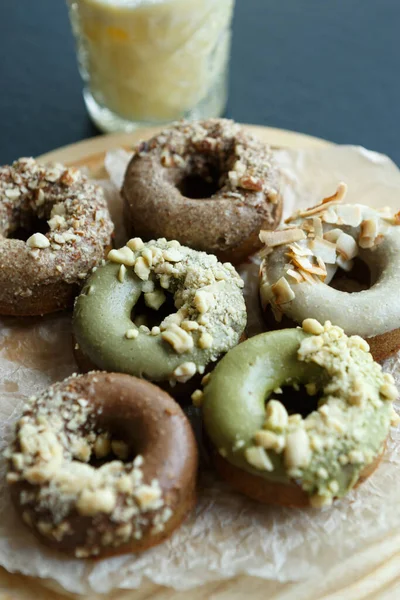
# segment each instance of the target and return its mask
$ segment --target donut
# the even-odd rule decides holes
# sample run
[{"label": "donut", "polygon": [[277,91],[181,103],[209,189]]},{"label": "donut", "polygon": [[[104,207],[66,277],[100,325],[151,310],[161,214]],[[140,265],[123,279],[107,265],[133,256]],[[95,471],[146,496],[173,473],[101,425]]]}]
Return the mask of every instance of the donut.
[{"label": "donut", "polygon": [[[66,308],[71,305],[88,272],[103,258],[106,250],[110,248],[113,228],[102,189],[88,181],[80,171],[57,164],[43,166],[32,158],[21,158],[9,166],[0,167],[0,314],[18,316],[41,315]],[[27,239],[17,239],[27,232],[31,233]]]},{"label": "donut", "polygon": [[181,122],[173,125],[148,141],[139,144],[127,169],[122,189],[126,222],[130,235],[139,236],[146,240],[161,237],[175,239],[192,248],[216,254],[221,261],[240,262],[261,247],[258,235],[260,229],[274,229],[280,221],[282,208],[278,173],[270,147],[254,137],[232,121],[223,119],[212,119],[193,123]]},{"label": "donut", "polygon": [[[321,322],[328,320],[341,327],[349,335],[358,335],[367,340],[374,358],[379,362],[400,348],[400,306],[398,300],[400,284],[400,212],[393,216],[389,210],[380,211],[363,205],[342,203],[347,187],[341,183],[336,193],[312,208],[299,211],[289,218],[286,227],[275,232],[260,232],[260,238],[265,245],[265,256],[260,269],[260,290],[261,302],[267,318],[282,326],[300,324],[306,318],[315,318]],[[345,290],[351,288],[336,289],[333,278],[336,273],[348,273],[352,276],[354,259],[360,260],[368,274],[371,285],[353,293]]]},{"label": "donut", "polygon": [[145,243],[139,238],[132,238],[124,248],[111,250],[106,264],[99,267],[87,280],[76,302],[73,317],[73,334],[78,347],[76,357],[82,370],[95,366],[101,370],[122,372],[174,387],[174,392],[196,375],[203,374],[206,367],[239,342],[246,324],[246,310],[242,290],[243,282],[231,264],[217,262],[217,257],[182,246],[175,240],[158,239]]},{"label": "donut", "polygon": [[15,438],[7,452],[9,463],[7,477],[13,503],[24,522],[41,541],[55,549],[79,558],[108,556],[129,552],[141,552],[167,539],[194,506],[197,464],[197,447],[189,422],[177,403],[163,391],[150,383],[127,375],[94,372],[89,374],[74,376],[53,385],[38,396],[31,398],[17,424]]},{"label": "donut", "polygon": [[[328,506],[370,475],[380,460],[394,415],[392,403],[398,395],[392,376],[382,372],[380,365],[373,361],[366,342],[359,336],[347,337],[342,329],[327,322],[323,326],[314,319],[306,319],[301,328],[272,331],[249,339],[227,353],[208,377],[203,394],[199,389],[195,397],[198,404],[200,396],[205,429],[212,448],[213,461],[220,475],[238,491],[261,502],[289,506]],[[304,389],[304,398],[294,393]]]}]

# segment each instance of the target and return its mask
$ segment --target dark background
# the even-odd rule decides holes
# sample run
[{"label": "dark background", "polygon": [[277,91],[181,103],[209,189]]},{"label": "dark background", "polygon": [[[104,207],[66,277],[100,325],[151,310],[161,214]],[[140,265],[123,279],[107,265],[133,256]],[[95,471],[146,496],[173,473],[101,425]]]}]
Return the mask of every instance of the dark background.
[{"label": "dark background", "polygon": [[[400,121],[400,76],[399,61],[400,1],[393,0],[237,0],[234,25],[230,94],[227,115],[237,120],[300,131],[342,143],[359,144],[388,154],[400,165],[399,125]],[[61,0],[0,0],[0,165],[22,155],[36,155],[98,133],[86,116],[65,3]]]}]

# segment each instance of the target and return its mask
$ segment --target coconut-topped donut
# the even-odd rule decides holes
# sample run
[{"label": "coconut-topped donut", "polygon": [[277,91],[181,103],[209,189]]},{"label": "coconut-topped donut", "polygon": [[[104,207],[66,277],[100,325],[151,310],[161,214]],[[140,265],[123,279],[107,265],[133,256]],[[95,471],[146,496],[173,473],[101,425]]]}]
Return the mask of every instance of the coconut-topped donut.
[{"label": "coconut-topped donut", "polygon": [[[391,423],[399,421],[391,403],[397,398],[397,390],[390,374],[383,373],[380,365],[374,362],[365,341],[358,336],[347,337],[342,329],[327,322],[323,325],[312,319],[306,319],[302,328],[280,330],[255,336],[230,351],[207,378],[204,394],[197,392],[196,399],[201,398],[205,428],[214,449],[213,458],[218,471],[238,490],[262,502],[294,506],[322,506],[331,504],[335,498],[340,498],[369,475],[377,465],[384,449]],[[304,390],[303,396],[295,394],[300,389]]]},{"label": "coconut-topped donut", "polygon": [[[104,256],[106,249],[110,247],[113,227],[102,189],[92,183],[79,171],[59,164],[41,165],[31,158],[21,158],[10,166],[0,167],[0,315],[38,315],[62,309],[71,304],[73,299],[87,274]],[[21,230],[31,232],[27,240],[16,239],[21,234]]]},{"label": "coconut-topped donut", "polygon": [[[346,185],[342,183],[335,194],[313,208],[299,211],[287,220],[288,226],[275,232],[261,232],[260,237],[266,247],[260,273],[260,290],[262,305],[266,311],[270,307],[278,324],[284,316],[297,323],[301,323],[305,318],[314,317],[321,322],[329,320],[343,328],[348,335],[357,334],[369,341],[374,358],[381,360],[400,348],[400,306],[398,300],[400,285],[400,217],[385,209],[380,211],[360,204],[343,204]],[[337,271],[351,274],[355,258],[366,264],[370,273],[370,287],[353,293],[335,288],[333,278]]]},{"label": "coconut-topped donut", "polygon": [[246,323],[246,310],[242,292],[243,282],[231,264],[218,262],[215,256],[193,250],[181,245],[177,241],[155,240],[146,243],[135,237],[125,247],[109,252],[108,262],[89,277],[75,305],[73,321],[73,331],[78,346],[77,359],[82,368],[95,366],[103,370],[124,372],[157,382],[184,383],[196,375],[204,373],[206,366],[239,342]]},{"label": "coconut-topped donut", "polygon": [[92,373],[81,376],[73,376],[57,384],[30,400],[17,424],[15,438],[8,451],[9,467],[7,478],[14,503],[23,520],[43,542],[57,549],[79,557],[104,556],[126,552],[138,552],[165,540],[182,521],[194,504],[197,463],[197,447],[189,422],[180,408],[166,393],[151,384],[123,374]]},{"label": "coconut-topped donut", "polygon": [[173,125],[148,141],[140,143],[127,169],[122,190],[128,227],[131,235],[138,235],[146,239],[161,237],[178,240],[189,247],[217,254],[220,259],[238,263],[260,248],[258,234],[260,229],[274,229],[281,219],[282,202],[279,192],[279,178],[270,147],[254,137],[232,121],[223,119],[211,119],[192,123],[182,122]]}]

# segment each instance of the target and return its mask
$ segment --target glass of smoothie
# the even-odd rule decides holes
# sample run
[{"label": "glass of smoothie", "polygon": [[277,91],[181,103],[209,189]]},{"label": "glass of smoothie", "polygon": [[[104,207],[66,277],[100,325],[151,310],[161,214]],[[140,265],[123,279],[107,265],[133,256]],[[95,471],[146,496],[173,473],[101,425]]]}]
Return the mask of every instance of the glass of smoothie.
[{"label": "glass of smoothie", "polygon": [[130,131],[140,126],[161,124],[182,118],[194,119],[220,116],[224,112],[227,96],[227,79],[230,48],[231,24],[234,0],[67,0],[73,31],[76,39],[79,69],[84,82],[84,98],[90,116],[100,129],[107,131]]}]

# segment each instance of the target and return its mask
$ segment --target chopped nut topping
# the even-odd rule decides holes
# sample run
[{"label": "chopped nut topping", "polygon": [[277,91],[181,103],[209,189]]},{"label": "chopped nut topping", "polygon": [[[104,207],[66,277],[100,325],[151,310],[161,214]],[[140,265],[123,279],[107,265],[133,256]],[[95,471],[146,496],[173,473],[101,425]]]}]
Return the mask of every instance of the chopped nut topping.
[{"label": "chopped nut topping", "polygon": [[278,432],[283,430],[287,427],[288,421],[288,414],[283,404],[277,400],[269,400],[266,406],[266,420],[264,426],[266,428],[278,431]]},{"label": "chopped nut topping", "polygon": [[126,268],[124,264],[121,264],[121,265],[118,272],[118,279],[122,284],[125,280]]},{"label": "chopped nut topping", "polygon": [[397,389],[395,385],[393,384],[387,383],[383,383],[385,384],[382,384],[379,390],[380,394],[386,399],[392,402],[394,402],[397,398],[399,394]]},{"label": "chopped nut topping", "polygon": [[153,259],[153,254],[150,248],[146,247],[145,247],[142,252],[141,257],[142,257],[145,264],[150,268],[152,267]]},{"label": "chopped nut topping", "polygon": [[162,305],[166,300],[166,294],[160,289],[158,289],[153,292],[149,292],[144,294],[145,304],[150,308],[154,310],[159,310]]},{"label": "chopped nut topping", "polygon": [[171,324],[168,329],[162,332],[161,336],[163,340],[169,343],[178,354],[190,351],[194,346],[193,337],[177,325]]},{"label": "chopped nut topping", "polygon": [[322,334],[324,332],[324,328],[316,319],[308,318],[303,321],[302,326],[303,330],[307,333],[318,335]]},{"label": "chopped nut topping", "polygon": [[101,459],[107,456],[111,451],[111,443],[107,435],[101,434],[96,438],[94,445],[94,451],[97,459]]},{"label": "chopped nut topping", "polygon": [[200,290],[196,292],[194,299],[194,304],[198,311],[202,314],[207,312],[213,306],[215,302],[215,298],[213,293],[206,291]]},{"label": "chopped nut topping", "polygon": [[269,471],[273,471],[273,465],[265,449],[260,446],[253,446],[245,449],[245,456],[248,463],[255,468],[259,470]]},{"label": "chopped nut topping", "polygon": [[257,446],[261,446],[267,450],[273,450],[278,453],[282,452],[285,447],[286,441],[284,436],[275,434],[274,432],[263,430],[261,430],[256,432],[254,436],[254,441]]},{"label": "chopped nut topping", "polygon": [[107,258],[109,261],[127,266],[133,266],[135,263],[135,256],[131,249],[125,246],[125,247],[118,249],[119,250],[114,249],[109,252]]},{"label": "chopped nut topping", "polygon": [[310,499],[310,505],[315,508],[321,508],[323,507],[332,505],[333,499],[332,501],[332,496],[315,494],[316,495],[311,496]]},{"label": "chopped nut topping", "polygon": [[125,333],[125,337],[128,339],[135,339],[138,337],[139,333],[139,332],[137,328],[131,328],[133,329],[128,329]]},{"label": "chopped nut topping", "polygon": [[204,394],[201,390],[197,389],[198,390],[195,390],[191,396],[192,402],[195,407],[199,407],[201,406]]},{"label": "chopped nut topping", "polygon": [[140,508],[147,510],[156,509],[162,506],[161,490],[157,481],[155,486],[143,485],[134,493],[134,495],[139,504]]},{"label": "chopped nut topping", "polygon": [[183,383],[187,382],[190,378],[194,376],[197,370],[195,362],[185,362],[178,366],[175,370],[173,374],[175,379],[180,382]]},{"label": "chopped nut topping", "polygon": [[198,341],[198,346],[203,349],[207,349],[212,347],[213,342],[213,338],[211,334],[207,332],[203,332],[205,333],[202,333]]},{"label": "chopped nut topping", "polygon": [[48,219],[48,224],[51,230],[58,229],[62,227],[65,227],[66,223],[64,216],[56,215],[54,215],[49,221]]},{"label": "chopped nut topping", "polygon": [[136,237],[129,240],[126,245],[130,249],[134,252],[141,250],[144,246],[144,243],[141,238]]},{"label": "chopped nut topping", "polygon": [[201,381],[201,383],[203,386],[207,385],[210,380],[211,376],[211,373],[206,373],[208,374],[204,375]]},{"label": "chopped nut topping", "polygon": [[113,440],[111,443],[111,448],[113,452],[118,458],[122,460],[126,460],[128,458],[129,454],[129,447],[124,441],[118,440]]},{"label": "chopped nut topping", "polygon": [[172,247],[168,249],[163,252],[163,256],[166,261],[175,263],[181,261],[183,257],[181,253],[180,253],[178,249]]},{"label": "chopped nut topping", "polygon": [[146,263],[143,257],[138,257],[134,263],[134,270],[137,276],[142,280],[148,280],[150,273],[150,268]]},{"label": "chopped nut topping", "polygon": [[76,507],[79,513],[84,516],[93,516],[101,512],[110,513],[114,510],[116,503],[116,495],[112,490],[108,489],[93,491],[86,489],[84,489],[76,503]]},{"label": "chopped nut topping", "polygon": [[182,321],[180,325],[182,329],[183,329],[186,331],[193,331],[199,329],[200,326],[198,322],[194,321]]},{"label": "chopped nut topping", "polygon": [[285,464],[288,469],[303,467],[307,467],[311,459],[311,452],[309,439],[305,430],[301,429],[297,429],[287,435],[286,442],[286,446],[284,452],[284,458]]},{"label": "chopped nut topping", "polygon": [[34,248],[44,249],[49,247],[50,246],[50,242],[48,238],[44,235],[40,233],[36,233],[32,235],[27,239],[26,243],[29,247]]},{"label": "chopped nut topping", "polygon": [[391,426],[396,427],[399,425],[400,421],[400,417],[394,409],[392,407],[391,422]]}]

